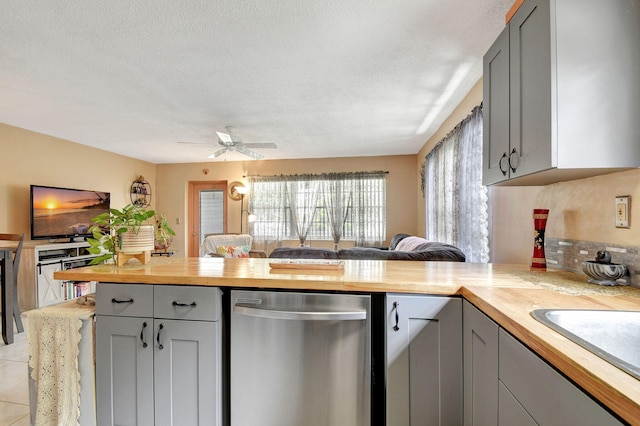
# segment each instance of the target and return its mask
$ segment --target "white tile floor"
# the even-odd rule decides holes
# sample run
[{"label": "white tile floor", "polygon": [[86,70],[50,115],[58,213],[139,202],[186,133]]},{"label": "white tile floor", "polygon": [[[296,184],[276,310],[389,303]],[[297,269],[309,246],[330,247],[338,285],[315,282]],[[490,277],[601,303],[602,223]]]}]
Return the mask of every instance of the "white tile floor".
[{"label": "white tile floor", "polygon": [[30,424],[29,411],[28,378],[28,351],[26,335],[24,332],[14,334],[14,343],[6,346],[0,337],[0,426],[21,426]]}]

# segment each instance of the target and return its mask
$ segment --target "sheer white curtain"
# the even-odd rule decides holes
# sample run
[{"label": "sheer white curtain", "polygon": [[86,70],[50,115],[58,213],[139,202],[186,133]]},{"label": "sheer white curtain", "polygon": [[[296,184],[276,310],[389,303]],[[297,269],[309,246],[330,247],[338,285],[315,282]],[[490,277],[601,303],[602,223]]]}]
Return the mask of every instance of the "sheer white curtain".
[{"label": "sheer white curtain", "polygon": [[254,239],[254,243],[266,247],[270,243],[280,243],[283,239],[298,238],[302,246],[310,238],[324,240],[333,239],[335,248],[341,240],[346,238],[355,240],[356,245],[381,245],[386,239],[386,172],[347,172],[312,175],[302,175],[263,177],[257,176],[249,177],[250,193],[248,209],[257,216],[257,220],[250,226],[250,232]]},{"label": "sheer white curtain", "polygon": [[323,189],[324,202],[326,206],[334,244],[334,250],[337,250],[339,242],[342,238],[345,224],[347,220],[347,216],[352,204],[352,199],[353,189],[349,182],[344,180],[338,179],[339,175],[332,175],[324,182]]},{"label": "sheer white curtain", "polygon": [[270,244],[278,243],[286,237],[287,229],[286,230],[287,214],[286,207],[287,195],[286,188],[281,177],[261,177],[258,183],[254,178],[249,177],[250,195],[248,209],[250,212],[254,212],[255,206],[260,206],[259,216],[258,220],[249,225],[249,232],[253,237],[253,246],[260,249],[267,250]]},{"label": "sheer white curtain", "polygon": [[297,234],[301,247],[304,247],[307,237],[312,226],[315,215],[318,208],[318,200],[320,196],[320,186],[321,182],[311,176],[302,176],[288,177],[286,187],[289,206],[290,208],[292,224]]},{"label": "sheer white curtain", "polygon": [[489,262],[488,236],[487,189],[482,184],[482,110],[479,106],[448,135],[434,147],[425,160],[426,236],[430,240],[453,244],[464,252],[469,262]]},{"label": "sheer white curtain", "polygon": [[352,200],[353,208],[353,235],[356,246],[373,245],[382,245],[386,238],[386,173],[382,172],[374,173],[356,173],[351,177],[351,181],[353,196]]}]

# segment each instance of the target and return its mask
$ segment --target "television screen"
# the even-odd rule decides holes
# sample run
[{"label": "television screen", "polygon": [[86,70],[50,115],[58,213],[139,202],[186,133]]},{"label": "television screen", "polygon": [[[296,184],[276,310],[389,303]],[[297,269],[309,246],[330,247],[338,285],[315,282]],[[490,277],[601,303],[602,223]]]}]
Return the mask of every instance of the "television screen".
[{"label": "television screen", "polygon": [[106,192],[52,187],[35,185],[31,185],[30,197],[31,205],[31,239],[49,239],[83,237],[90,235],[89,229],[92,224],[91,219],[101,213],[108,212],[110,207],[110,193]]}]

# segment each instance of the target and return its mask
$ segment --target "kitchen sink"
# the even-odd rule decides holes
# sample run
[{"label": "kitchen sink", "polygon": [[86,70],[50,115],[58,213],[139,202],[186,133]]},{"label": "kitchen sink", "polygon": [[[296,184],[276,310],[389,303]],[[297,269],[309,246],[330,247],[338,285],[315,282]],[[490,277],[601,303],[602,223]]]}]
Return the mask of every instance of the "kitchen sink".
[{"label": "kitchen sink", "polygon": [[640,380],[640,311],[591,310],[577,309],[538,309],[531,312],[532,316],[539,321],[612,364]]}]

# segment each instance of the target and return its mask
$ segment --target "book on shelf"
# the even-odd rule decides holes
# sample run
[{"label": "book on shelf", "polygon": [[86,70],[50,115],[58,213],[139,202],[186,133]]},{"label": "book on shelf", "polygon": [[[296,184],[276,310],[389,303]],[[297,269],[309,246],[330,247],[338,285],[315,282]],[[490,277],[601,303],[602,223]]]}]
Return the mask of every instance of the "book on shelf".
[{"label": "book on shelf", "polygon": [[69,300],[77,298],[85,295],[90,294],[95,292],[96,282],[94,281],[79,282],[75,281],[66,281],[62,283],[63,287],[63,293],[65,296],[65,300]]}]

